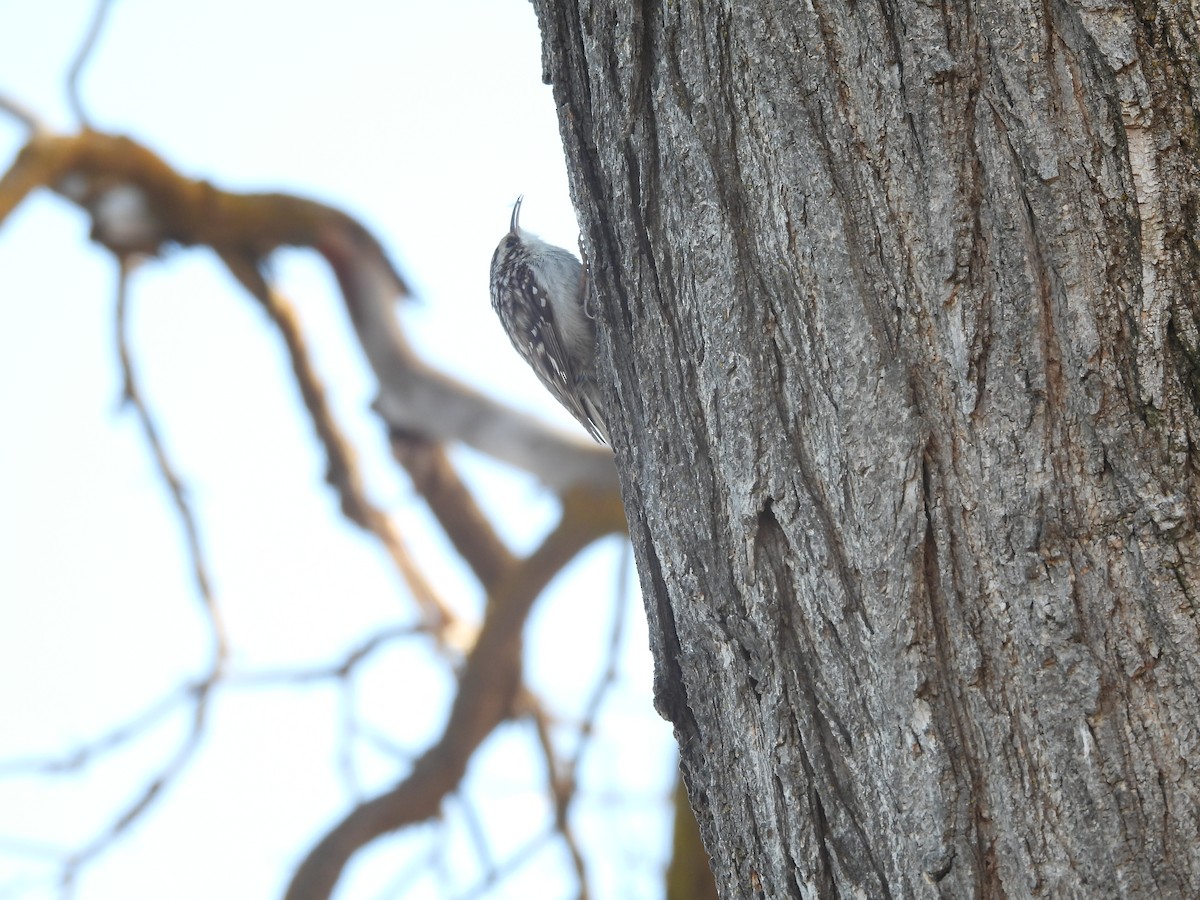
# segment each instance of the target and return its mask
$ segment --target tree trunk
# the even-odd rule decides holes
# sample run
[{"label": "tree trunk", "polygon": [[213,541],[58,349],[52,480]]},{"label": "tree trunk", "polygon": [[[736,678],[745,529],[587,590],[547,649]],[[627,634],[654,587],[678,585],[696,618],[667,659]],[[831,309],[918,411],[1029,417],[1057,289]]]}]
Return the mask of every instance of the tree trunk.
[{"label": "tree trunk", "polygon": [[623,0],[536,0],[603,331],[601,357],[612,371],[611,425],[657,661],[656,701],[677,729],[688,786],[724,897],[1200,897],[1200,546],[1196,530],[1200,507],[1200,57],[1197,0],[995,0],[931,5],[918,0],[631,4]]}]

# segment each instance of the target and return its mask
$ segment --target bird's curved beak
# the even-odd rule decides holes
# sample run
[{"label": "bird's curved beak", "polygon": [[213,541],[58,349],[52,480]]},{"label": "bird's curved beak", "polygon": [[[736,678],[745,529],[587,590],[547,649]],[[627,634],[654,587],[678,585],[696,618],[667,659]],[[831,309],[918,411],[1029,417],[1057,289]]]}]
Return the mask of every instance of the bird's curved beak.
[{"label": "bird's curved beak", "polygon": [[510,234],[517,237],[519,229],[519,214],[524,195],[520,195],[517,199],[514,205],[510,222]]}]

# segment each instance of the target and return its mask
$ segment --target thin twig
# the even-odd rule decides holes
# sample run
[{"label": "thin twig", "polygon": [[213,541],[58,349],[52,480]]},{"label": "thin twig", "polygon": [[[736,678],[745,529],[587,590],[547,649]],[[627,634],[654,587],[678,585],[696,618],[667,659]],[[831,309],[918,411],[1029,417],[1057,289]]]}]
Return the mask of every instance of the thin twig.
[{"label": "thin twig", "polygon": [[391,642],[425,634],[424,628],[411,625],[397,625],[374,633],[353,648],[338,662],[323,666],[270,671],[230,672],[225,679],[226,685],[241,687],[258,687],[289,686],[327,680],[345,679],[352,674],[356,668],[385,646]]},{"label": "thin twig", "polygon": [[460,793],[453,796],[460,808],[468,835],[478,854],[484,874],[485,880],[490,881],[496,877],[497,869],[496,863],[488,844],[486,832],[480,819],[467,797]]},{"label": "thin twig", "polygon": [[[129,261],[123,258],[119,260],[116,311],[116,342],[124,382],[123,397],[135,410],[163,481],[170,493],[186,535],[196,584],[202,600],[213,644],[213,655],[209,670],[201,680],[184,686],[179,693],[192,701],[191,726],[172,756],[110,824],[87,844],[72,853],[62,862],[59,880],[60,895],[71,896],[77,876],[84,867],[126,833],[153,805],[180,775],[198,750],[206,727],[210,700],[215,688],[221,681],[227,646],[200,546],[197,527],[186,500],[184,489],[167,455],[154,420],[143,401],[136,381],[127,339],[127,318]],[[109,750],[129,740],[164,714],[165,704],[159,703],[129,725],[112,732],[88,753],[78,755],[73,763],[82,766],[96,753]]]},{"label": "thin twig", "polygon": [[91,123],[84,110],[79,91],[79,84],[82,72],[97,42],[111,6],[111,0],[98,0],[96,7],[83,41],[78,49],[67,73],[66,87],[68,103],[81,127],[91,129]]},{"label": "thin twig", "polygon": [[430,870],[435,866],[444,844],[439,835],[434,835],[425,853],[404,869],[377,895],[378,900],[394,900],[409,896],[410,891],[423,879],[431,877]]},{"label": "thin twig", "polygon": [[577,877],[578,889],[577,900],[588,900],[588,881],[586,864],[573,833],[569,817],[570,806],[575,794],[574,772],[565,772],[559,762],[550,732],[549,719],[542,704],[531,694],[527,693],[525,700],[529,708],[539,746],[544,757],[547,773],[547,782],[554,811],[554,826],[567,850]]},{"label": "thin twig", "polygon": [[623,641],[626,608],[629,598],[627,571],[631,546],[625,541],[621,559],[617,567],[617,586],[614,592],[613,617],[609,632],[605,669],[589,697],[579,729],[579,738],[571,758],[564,764],[560,764],[550,731],[548,715],[538,698],[527,690],[523,700],[529,711],[546,766],[548,784],[555,813],[555,825],[572,860],[579,884],[579,900],[586,900],[588,893],[587,867],[570,825],[569,812],[576,795],[579,767],[595,729],[595,724],[604,701],[618,677],[620,651]]},{"label": "thin twig", "polygon": [[353,687],[354,683],[349,676],[339,681],[338,701],[341,724],[339,735],[336,766],[342,779],[345,790],[355,803],[360,803],[364,798],[364,792],[356,771],[354,752],[354,743],[358,733],[358,725]]},{"label": "thin twig", "polygon": [[574,781],[583,756],[595,728],[595,723],[608,693],[616,682],[619,675],[619,661],[630,594],[628,587],[629,582],[627,572],[631,557],[631,544],[624,540],[620,562],[616,569],[617,584],[613,604],[613,617],[609,631],[605,668],[586,705],[579,730],[580,738],[568,767],[568,777]]},{"label": "thin twig", "polygon": [[[120,232],[96,231],[94,238],[117,252],[133,249],[156,253],[163,244],[210,247],[242,277],[258,278],[254,270],[275,249],[286,246],[307,247],[320,253],[335,273],[363,353],[379,381],[379,394],[373,407],[393,433],[417,434],[436,442],[461,441],[492,457],[529,471],[558,493],[581,487],[618,494],[618,485],[612,452],[587,438],[572,436],[504,405],[428,364],[412,348],[395,315],[395,300],[409,291],[377,240],[356,220],[331,206],[283,193],[229,193],[206,181],[187,178],[150,149],[126,137],[86,130],[69,136],[48,135],[25,146],[10,170],[0,178],[0,221],[34,188],[66,185],[121,185],[137,192],[152,226],[136,238],[139,247],[120,246]],[[92,190],[71,199],[87,208],[94,197]]]},{"label": "thin twig", "polygon": [[[421,626],[400,625],[375,632],[352,649],[339,661],[330,665],[296,669],[239,673],[231,672],[225,678],[225,684],[236,687],[251,688],[283,686],[291,687],[325,681],[336,681],[339,692],[338,700],[341,723],[337,756],[337,768],[347,792],[357,804],[363,800],[363,792],[358,777],[354,755],[355,741],[362,739],[373,745],[380,739],[371,729],[365,728],[358,721],[353,690],[356,669],[389,643],[402,639],[427,634]],[[394,755],[394,748],[388,748],[388,755]]]},{"label": "thin twig", "polygon": [[294,873],[286,895],[287,900],[328,900],[350,856],[380,835],[435,816],[444,797],[458,785],[473,754],[486,737],[510,715],[520,687],[523,629],[533,603],[562,567],[595,539],[624,527],[624,517],[617,500],[607,508],[600,496],[572,493],[564,496],[562,519],[539,547],[489,590],[488,614],[464,666],[446,725],[437,741],[415,762],[408,775],[398,785],[352,810],[317,843]]},{"label": "thin twig", "polygon": [[395,521],[369,499],[355,450],[334,414],[323,383],[312,361],[305,332],[291,303],[267,283],[252,260],[232,254],[222,254],[222,260],[243,285],[265,308],[284,339],[298,386],[327,459],[327,480],[339,494],[343,515],[379,539],[421,610],[426,629],[436,636],[443,636],[458,623],[456,615],[435,590],[413,558]]},{"label": "thin twig", "polygon": [[511,876],[537,856],[555,835],[555,829],[552,828],[530,840],[527,844],[503,862],[487,877],[459,896],[459,900],[469,900],[482,895],[505,879]]},{"label": "thin twig", "polygon": [[[195,702],[191,730],[174,755],[102,832],[85,846],[67,857],[61,865],[60,888],[65,895],[70,893],[82,868],[121,836],[146,812],[183,770],[197,749],[205,726],[209,699],[213,687],[221,680],[226,651],[226,643],[196,522],[187,499],[186,490],[168,455],[157,424],[144,401],[137,381],[128,340],[129,300],[128,289],[129,261],[121,258],[119,268],[116,309],[116,342],[123,379],[123,399],[135,412],[163,483],[167,488],[183,528],[195,582],[206,612],[213,637],[214,655],[212,668],[207,678],[190,689]],[[419,633],[422,629],[406,626],[376,634],[356,648],[336,666],[322,672],[288,673],[291,682],[325,676],[341,678],[344,685],[355,668],[387,641]],[[162,706],[110,735],[97,746],[78,752],[59,766],[83,766],[93,754],[125,742],[165,712]]]},{"label": "thin twig", "polygon": [[85,865],[105,850],[127,831],[152,805],[180,774],[199,749],[207,721],[208,703],[213,687],[217,684],[218,672],[214,669],[206,680],[197,686],[191,728],[173,756],[145,786],[124,811],[115,818],[107,828],[83,848],[71,854],[64,864],[60,877],[60,889],[67,892],[73,888],[77,875]]},{"label": "thin twig", "polygon": [[183,531],[194,580],[213,633],[215,665],[218,669],[225,657],[227,644],[223,625],[219,615],[197,524],[188,500],[186,488],[178,475],[161,439],[159,428],[143,399],[136,379],[127,335],[128,279],[131,263],[126,259],[120,259],[119,266],[116,313],[116,339],[118,356],[123,379],[122,402],[132,407],[151,450],[159,475],[169,493]]},{"label": "thin twig", "polygon": [[21,122],[34,135],[48,134],[50,129],[48,125],[33,111],[19,101],[5,94],[0,93],[0,110]]},{"label": "thin twig", "polygon": [[418,754],[411,749],[403,746],[378,729],[363,725],[360,729],[360,734],[364,743],[382,755],[406,765],[411,765]]},{"label": "thin twig", "polygon": [[98,738],[82,745],[58,758],[45,758],[41,757],[17,758],[0,762],[0,779],[21,775],[33,775],[54,776],[82,771],[97,759],[120,748],[147,731],[173,711],[192,690],[192,685],[182,685],[141,713]]}]

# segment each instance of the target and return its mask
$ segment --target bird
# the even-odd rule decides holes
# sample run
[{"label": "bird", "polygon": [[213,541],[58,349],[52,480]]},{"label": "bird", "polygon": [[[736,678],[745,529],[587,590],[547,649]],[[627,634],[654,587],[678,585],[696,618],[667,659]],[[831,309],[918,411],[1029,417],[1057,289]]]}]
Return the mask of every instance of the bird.
[{"label": "bird", "polygon": [[588,309],[589,284],[586,267],[572,252],[544,241],[519,225],[522,196],[513,205],[509,229],[497,246],[490,265],[490,293],[492,306],[514,347],[553,396],[573,415],[596,441],[609,444],[609,434],[604,412],[604,404],[595,373],[596,323]]}]

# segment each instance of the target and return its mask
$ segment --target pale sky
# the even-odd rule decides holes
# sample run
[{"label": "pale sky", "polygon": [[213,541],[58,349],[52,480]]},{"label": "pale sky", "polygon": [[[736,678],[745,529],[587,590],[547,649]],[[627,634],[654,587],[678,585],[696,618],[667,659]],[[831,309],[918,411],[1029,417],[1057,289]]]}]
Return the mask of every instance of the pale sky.
[{"label": "pale sky", "polygon": [[[487,303],[487,266],[517,194],[525,194],[522,225],[570,248],[577,238],[550,88],[542,84],[539,40],[532,8],[523,0],[428,3],[359,0],[338,4],[215,0],[202,5],[119,0],[82,84],[86,109],[98,129],[130,133],[186,173],[231,189],[292,191],[338,205],[373,229],[420,295],[401,318],[428,359],[568,429],[578,427],[547,395],[508,345]],[[77,850],[100,834],[177,747],[186,722],[177,714],[123,752],[62,778],[12,775],[5,761],[36,756],[58,758],[135,716],[205,669],[208,645],[180,534],[132,414],[120,413],[113,331],[115,264],[87,239],[85,215],[56,196],[41,192],[0,225],[0,712],[0,898],[54,898],[55,854]],[[203,250],[177,250],[137,272],[131,290],[132,339],[140,380],[194,504],[239,672],[327,665],[381,626],[412,621],[411,603],[379,549],[340,519],[278,338],[264,316]],[[78,900],[278,897],[298,859],[353,801],[339,772],[341,707],[333,683],[306,688],[229,688],[217,696],[206,741],[183,775],[137,825],[81,873]],[[669,841],[668,797],[674,772],[669,730],[652,711],[644,619],[635,588],[628,604],[621,674],[589,754],[576,820],[598,898],[658,898]],[[444,833],[425,825],[382,843],[354,863],[338,898],[435,897],[439,879],[462,897],[483,877],[463,809],[482,819],[492,858],[500,865],[548,827],[545,793],[529,727],[508,724],[492,737],[467,776],[467,804],[447,803]],[[388,456],[379,423],[367,410],[374,391],[325,270],[306,254],[291,251],[274,261],[280,286],[299,308],[339,414],[361,449],[375,498],[393,512],[431,579],[465,613],[479,611],[479,589],[451,555]],[[530,622],[528,678],[565,723],[578,716],[600,672],[619,573],[620,543],[609,539],[557,581]],[[34,109],[59,131],[75,128],[64,101],[63,76],[93,10],[86,0],[36,4],[0,0],[0,91]],[[362,670],[356,700],[359,717],[408,753],[418,754],[440,727],[452,685],[421,645],[404,643]],[[531,548],[554,520],[555,502],[533,480],[460,450],[455,457],[516,550]],[[564,855],[553,842],[485,897],[560,898],[573,890]],[[403,761],[359,743],[354,768],[367,795],[404,775]],[[436,867],[398,896],[391,886],[438,842],[448,835]],[[0,164],[6,169],[25,136],[14,121],[0,113]]]}]

